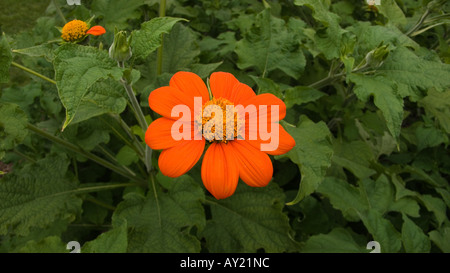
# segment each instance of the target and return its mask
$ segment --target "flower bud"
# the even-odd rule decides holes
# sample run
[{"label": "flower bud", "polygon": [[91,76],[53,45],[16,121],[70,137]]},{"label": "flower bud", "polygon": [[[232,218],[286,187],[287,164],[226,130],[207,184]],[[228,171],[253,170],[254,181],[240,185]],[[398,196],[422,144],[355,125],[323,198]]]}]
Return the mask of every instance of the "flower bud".
[{"label": "flower bud", "polygon": [[366,54],[365,61],[366,65],[375,68],[380,67],[389,54],[388,45],[380,45],[375,49]]},{"label": "flower bud", "polygon": [[131,45],[131,36],[127,38],[126,32],[124,31],[118,31],[116,27],[115,31],[113,44],[110,46],[109,51],[109,55],[110,57],[118,62],[122,62],[126,61],[131,58],[132,54],[131,48],[130,43]]}]

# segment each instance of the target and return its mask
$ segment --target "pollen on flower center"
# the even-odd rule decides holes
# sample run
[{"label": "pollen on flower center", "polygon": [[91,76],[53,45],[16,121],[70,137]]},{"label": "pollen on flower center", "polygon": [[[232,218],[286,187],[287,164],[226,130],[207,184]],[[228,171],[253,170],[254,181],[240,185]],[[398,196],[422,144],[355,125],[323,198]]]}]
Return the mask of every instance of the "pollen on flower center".
[{"label": "pollen on flower center", "polygon": [[86,23],[84,21],[78,20],[73,20],[64,25],[62,29],[62,33],[61,38],[66,41],[69,42],[73,42],[79,40],[85,36],[87,31],[88,31],[88,27]]},{"label": "pollen on flower center", "polygon": [[[210,142],[217,142],[228,143],[228,141],[235,139],[238,137],[242,124],[244,123],[242,119],[238,118],[237,112],[235,111],[234,104],[226,99],[222,98],[214,98],[207,102],[202,106],[201,129],[199,125],[199,130],[202,129],[202,133],[204,138]],[[221,110],[222,116],[220,114],[216,115],[217,111],[219,114]],[[233,129],[226,129],[229,127],[233,127]],[[223,126],[215,126],[220,124]]]}]

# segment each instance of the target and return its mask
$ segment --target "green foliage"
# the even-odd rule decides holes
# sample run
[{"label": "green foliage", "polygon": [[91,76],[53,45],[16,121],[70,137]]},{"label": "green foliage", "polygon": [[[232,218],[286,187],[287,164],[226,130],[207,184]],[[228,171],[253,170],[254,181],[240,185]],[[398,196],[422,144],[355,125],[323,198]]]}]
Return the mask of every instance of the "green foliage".
[{"label": "green foliage", "polygon": [[[2,24],[0,49],[0,252],[70,252],[66,243],[77,240],[85,253],[165,252],[200,253],[268,253],[277,252],[368,253],[368,241],[378,241],[382,253],[450,253],[450,185],[450,155],[448,151],[450,131],[450,60],[448,24],[449,6],[445,1],[404,1],[382,0],[380,6],[368,7],[365,1],[331,0],[257,1],[172,0],[166,3],[165,10],[157,0],[84,0],[80,6],[69,6],[62,0],[55,5],[38,4],[42,16],[36,20],[19,13],[11,23]],[[143,119],[149,124],[160,117],[148,107],[148,96],[155,89],[168,84],[177,71],[190,71],[200,76],[206,84],[212,72],[219,71],[231,72],[240,82],[248,85],[258,94],[271,93],[286,103],[286,117],[279,123],[297,144],[287,153],[270,157],[273,165],[273,178],[265,188],[250,187],[240,180],[234,195],[218,201],[205,190],[201,177],[201,160],[186,174],[177,178],[165,177],[159,170],[158,158],[161,152],[147,149]],[[77,18],[106,28],[106,34],[99,36],[90,35],[78,44],[61,42],[59,31],[63,26],[61,15],[68,21]],[[115,29],[125,37],[132,54],[114,61],[107,50],[113,45]],[[10,11],[23,10],[20,1],[8,1],[8,8],[0,10],[0,18],[10,18]]]}]

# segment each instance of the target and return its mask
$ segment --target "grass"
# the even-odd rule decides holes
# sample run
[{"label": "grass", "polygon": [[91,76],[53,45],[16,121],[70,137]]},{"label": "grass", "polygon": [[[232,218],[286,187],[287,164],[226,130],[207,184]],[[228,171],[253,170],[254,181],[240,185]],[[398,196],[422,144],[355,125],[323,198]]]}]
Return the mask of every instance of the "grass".
[{"label": "grass", "polygon": [[0,0],[0,32],[4,32],[9,35],[12,35],[19,32],[26,30],[31,29],[35,24],[36,19],[43,15],[46,9],[51,2],[51,0],[35,0],[31,1],[25,0]]}]

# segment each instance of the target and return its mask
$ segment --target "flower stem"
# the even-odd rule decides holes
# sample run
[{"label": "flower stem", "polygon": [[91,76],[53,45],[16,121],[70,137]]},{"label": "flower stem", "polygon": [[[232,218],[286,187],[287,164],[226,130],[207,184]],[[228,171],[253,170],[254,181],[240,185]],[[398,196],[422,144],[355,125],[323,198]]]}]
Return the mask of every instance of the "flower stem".
[{"label": "flower stem", "polygon": [[67,22],[67,21],[61,10],[59,6],[55,0],[52,0],[52,2],[55,7],[56,11],[63,21],[65,25]]},{"label": "flower stem", "polygon": [[430,10],[427,8],[426,10],[417,23],[409,30],[404,34],[408,36],[409,36],[415,32],[415,31],[421,27],[425,20],[428,16],[430,14]]},{"label": "flower stem", "polygon": [[28,124],[27,127],[29,130],[58,144],[72,151],[84,156],[89,159],[115,172],[120,175],[140,184],[145,185],[146,183],[144,180],[134,175],[132,175],[125,171],[121,168],[89,152],[83,150],[77,146],[73,144],[55,136],[31,124]]},{"label": "flower stem", "polygon": [[33,70],[23,66],[15,62],[11,62],[11,66],[12,65],[25,71],[38,77],[51,83],[56,85],[56,81],[53,80]]},{"label": "flower stem", "polygon": [[[157,75],[159,75],[162,73],[163,47],[163,39],[164,35],[162,33],[161,35],[161,44],[157,52]],[[166,9],[166,0],[160,0],[159,13],[159,17],[165,17]]]}]

